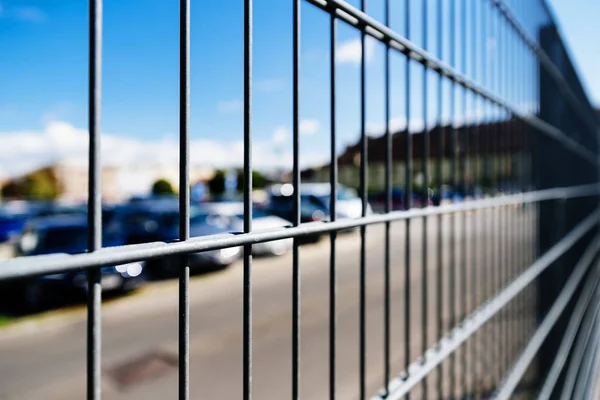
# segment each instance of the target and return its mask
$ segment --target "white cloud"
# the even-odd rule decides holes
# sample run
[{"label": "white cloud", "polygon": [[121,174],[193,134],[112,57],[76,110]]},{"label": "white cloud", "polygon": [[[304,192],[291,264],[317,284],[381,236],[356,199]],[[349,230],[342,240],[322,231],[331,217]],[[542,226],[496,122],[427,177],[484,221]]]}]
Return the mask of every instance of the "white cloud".
[{"label": "white cloud", "polygon": [[[361,39],[352,39],[339,44],[336,50],[336,62],[340,64],[357,64],[361,62],[361,47],[362,49]],[[367,37],[365,41],[365,54],[366,62],[370,62],[373,57],[375,45],[375,39]]]},{"label": "white cloud", "polygon": [[[280,125],[275,128],[271,137],[273,143],[278,146],[282,145],[292,137],[291,129],[284,125]],[[299,128],[300,134],[308,136],[312,135],[316,133],[320,130],[321,125],[319,121],[315,119],[305,119],[300,121]]]},{"label": "white cloud", "polygon": [[273,144],[280,145],[286,142],[291,135],[289,130],[284,126],[279,126],[277,127],[276,127],[272,135]]},{"label": "white cloud", "polygon": [[320,130],[320,123],[318,120],[314,119],[306,119],[301,121],[300,120],[299,128],[300,134],[307,135],[312,135],[316,133]]},{"label": "white cloud", "polygon": [[[41,131],[27,131],[0,132],[0,168],[7,176],[17,176],[38,168],[61,161],[87,163],[88,139],[88,132],[63,121],[54,121],[47,124]],[[179,146],[177,140],[169,138],[150,140],[143,140],[119,135],[103,133],[101,140],[101,160],[103,165],[122,167],[131,167],[147,165],[161,165],[168,166],[179,165]],[[219,168],[243,166],[243,140],[234,141],[203,139],[195,139],[190,142],[190,162],[193,165]],[[260,169],[287,166],[292,155],[291,149],[284,151],[274,145],[274,139],[253,140],[253,166]],[[302,160],[303,167],[323,161],[316,155],[308,154]],[[274,137],[284,141],[289,135],[288,131],[280,130]]]},{"label": "white cloud", "polygon": [[241,100],[237,99],[233,99],[231,100],[227,100],[219,101],[217,104],[217,110],[220,112],[224,113],[228,113],[238,111],[242,109],[243,103]]}]

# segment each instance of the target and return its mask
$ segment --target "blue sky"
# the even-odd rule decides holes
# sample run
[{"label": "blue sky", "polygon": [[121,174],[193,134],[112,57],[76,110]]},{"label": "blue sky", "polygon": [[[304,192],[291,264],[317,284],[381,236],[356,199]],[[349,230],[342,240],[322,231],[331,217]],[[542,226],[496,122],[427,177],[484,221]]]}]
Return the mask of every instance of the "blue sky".
[{"label": "blue sky", "polygon": [[[0,144],[11,140],[11,145],[0,149],[0,172],[16,174],[36,163],[49,162],[64,156],[83,156],[87,123],[87,0],[0,0],[0,112]],[[104,35],[102,125],[106,138],[106,160],[115,162],[160,160],[176,163],[176,144],[178,132],[178,9],[174,0],[131,0],[104,0]],[[191,2],[191,136],[194,162],[220,165],[241,164],[243,43],[242,0]],[[254,4],[254,76],[253,119],[255,164],[259,167],[290,166],[292,101],[291,1],[256,0]],[[329,153],[329,116],[328,15],[309,4],[302,3],[301,115],[302,139],[301,162],[306,165],[326,160]],[[339,23],[337,81],[338,137],[339,150],[359,136],[359,36],[357,31]],[[595,26],[580,19],[600,14],[600,6],[593,0],[580,0],[580,8],[590,8],[590,12],[577,11],[564,0],[553,0],[563,31],[568,37],[581,72],[587,76],[589,93],[600,103],[600,78],[597,71],[598,52],[589,30]],[[368,58],[367,125],[370,132],[381,133],[383,124],[383,46],[370,40],[366,49]],[[403,92],[405,64],[402,55],[394,54],[392,58],[392,118],[397,128],[406,120]],[[422,67],[412,65],[411,123],[422,126]],[[419,1],[412,1],[410,38],[423,46]],[[395,30],[405,35],[403,2],[393,2],[390,25]],[[383,21],[383,1],[370,0],[369,14]],[[494,49],[495,43],[478,39],[475,45]],[[429,40],[428,50],[437,53],[434,41]],[[430,23],[430,38],[434,37],[436,24]],[[462,69],[462,54],[457,54],[457,66]],[[430,117],[436,113],[432,101]],[[431,88],[436,83],[431,75]],[[32,143],[43,136],[41,143]],[[481,77],[480,69],[474,75]]]}]

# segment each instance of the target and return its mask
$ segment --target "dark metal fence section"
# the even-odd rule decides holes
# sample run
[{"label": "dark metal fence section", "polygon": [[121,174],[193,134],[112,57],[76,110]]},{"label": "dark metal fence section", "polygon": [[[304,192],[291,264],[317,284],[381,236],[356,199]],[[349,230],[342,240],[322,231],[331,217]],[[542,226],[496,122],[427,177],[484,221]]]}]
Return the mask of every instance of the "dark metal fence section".
[{"label": "dark metal fence section", "polygon": [[[335,223],[337,212],[337,187],[338,177],[336,143],[336,63],[337,21],[333,13],[330,14],[330,57],[329,61],[330,73],[330,140],[331,144],[330,151],[330,206],[331,221]],[[329,389],[328,394],[331,399],[335,398],[336,388],[336,275],[336,230],[331,230],[330,235],[329,308]],[[385,344],[389,347],[389,290],[389,279],[386,279],[385,294]],[[386,276],[389,276],[389,223],[386,223],[386,257],[385,262]],[[384,384],[389,380],[389,352],[386,347],[385,356]],[[388,80],[390,76],[386,75],[386,99],[389,95]],[[389,211],[389,198],[386,198],[386,211]],[[386,164],[386,168],[389,174],[389,165]],[[386,11],[389,5],[386,1]],[[386,194],[390,191],[386,187]]]},{"label": "dark metal fence section", "polygon": [[[359,9],[341,0],[305,0],[329,15],[331,147],[329,171],[331,221],[300,224],[300,24],[302,0],[293,0],[293,228],[252,231],[252,0],[244,1],[244,228],[238,235],[189,238],[189,106],[190,0],[180,0],[180,240],[175,243],[154,243],[101,250],[100,124],[102,0],[90,0],[89,209],[90,253],[12,259],[0,263],[0,280],[84,269],[89,273],[88,328],[88,399],[101,399],[101,305],[100,266],[164,257],[179,258],[179,399],[189,399],[189,253],[243,245],[243,398],[252,399],[252,244],[294,237],[292,275],[291,398],[300,399],[300,238],[322,232],[330,236],[329,285],[329,398],[336,398],[336,338],[343,333],[336,330],[336,232],[354,227],[360,228],[358,398],[365,399],[371,389],[367,380],[367,225],[385,224],[383,307],[383,390],[373,398],[398,399],[414,394],[415,398],[507,398],[519,394],[552,398],[558,393],[578,399],[590,393],[599,362],[596,336],[600,272],[598,265],[600,208],[598,133],[600,128],[544,1],[519,2],[517,13],[503,0],[438,0],[434,9],[427,0],[384,1],[383,24],[368,14],[366,0],[361,0]],[[361,38],[360,89],[359,191],[362,204],[361,218],[336,219],[336,203],[340,155],[336,153],[336,62],[337,26],[340,21],[358,30]],[[367,130],[367,71],[366,42],[368,37],[384,44],[385,115],[384,150],[384,213],[368,214],[369,167],[374,152]],[[405,127],[398,133],[391,131],[392,56],[395,52],[404,58]],[[392,269],[402,270],[402,338],[391,337],[391,324],[398,316],[391,314]],[[391,262],[392,234],[398,221],[404,224],[403,258],[400,266]],[[404,191],[401,211],[393,208],[394,167],[400,166]],[[446,186],[455,202],[429,206],[429,186],[435,189],[435,198],[442,199]],[[404,36],[391,27],[391,12],[403,12]],[[412,236],[419,221],[422,226],[421,253],[412,250]],[[412,24],[422,24],[422,47],[410,39]],[[422,194],[422,208],[412,208],[413,194]],[[414,77],[412,65],[422,68],[422,84]],[[421,5],[421,21],[411,17],[416,5]],[[412,123],[422,117],[422,133],[415,132]],[[421,114],[414,99],[415,92],[422,94]],[[435,245],[428,245],[431,228],[435,233]],[[417,173],[421,173],[421,187],[415,186]],[[429,281],[432,263],[436,282]],[[399,133],[401,148],[393,148]],[[539,40],[531,37],[530,31],[539,32]]]},{"label": "dark metal fence section", "polygon": [[[93,251],[99,250],[102,246],[102,225],[100,144],[101,126],[101,78],[102,56],[102,0],[90,1],[89,8],[89,145],[88,186],[88,226],[90,227],[88,237],[88,250]],[[101,398],[101,273],[99,267],[88,271],[88,315],[87,338],[87,398],[96,400]]]},{"label": "dark metal fence section", "polygon": [[[189,166],[189,105],[190,89],[189,83],[190,55],[190,0],[180,0],[180,91],[179,118],[180,128],[179,137],[180,151],[179,186],[180,190],[179,201],[179,239],[183,242],[189,239],[190,233],[190,226],[189,219],[190,215]],[[184,254],[180,256],[179,283],[179,397],[182,400],[189,400],[189,287],[190,273],[189,258]]]},{"label": "dark metal fence section", "polygon": [[[243,225],[244,233],[250,233],[252,229],[252,162],[251,158],[252,134],[252,127],[251,123],[252,117],[252,0],[244,0],[244,114],[244,185],[243,192],[244,212]],[[245,400],[250,400],[252,396],[252,277],[252,244],[246,244],[243,249],[243,377],[243,394]],[[297,253],[295,248],[294,256],[296,259]]]}]

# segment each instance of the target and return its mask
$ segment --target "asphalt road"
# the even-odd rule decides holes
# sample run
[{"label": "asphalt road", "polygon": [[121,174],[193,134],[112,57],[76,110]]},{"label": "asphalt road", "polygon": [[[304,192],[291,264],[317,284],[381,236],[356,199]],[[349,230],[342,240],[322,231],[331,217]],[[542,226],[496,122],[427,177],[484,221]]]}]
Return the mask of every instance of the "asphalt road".
[{"label": "asphalt road", "polygon": [[[175,398],[177,391],[177,281],[166,281],[152,284],[140,293],[106,305],[103,311],[103,398],[119,400]],[[242,393],[242,266],[239,262],[224,271],[192,277],[191,291],[190,357],[191,399],[239,399]],[[0,400],[81,399],[85,397],[85,366],[86,326],[84,310],[79,310],[67,323],[46,327],[42,324],[34,329],[0,337]],[[253,392],[255,399],[289,399],[291,392],[291,253],[277,258],[255,258],[253,264]],[[435,281],[440,267],[437,262],[438,218],[433,216],[428,223],[427,266],[423,266],[423,220],[410,222],[410,285],[405,285],[405,222],[391,224],[391,355],[393,376],[400,373],[404,362],[404,299],[406,286],[410,287],[410,359],[415,360],[423,348],[422,289],[424,269],[427,276],[427,345],[431,346],[436,339],[435,322],[437,318]],[[322,399],[328,396],[329,265],[330,243],[327,237],[322,242],[301,247],[301,399]],[[359,365],[359,296],[360,234],[353,232],[339,235],[337,242],[337,358],[337,394],[339,399],[358,399]],[[451,236],[449,216],[444,221],[444,277],[448,276],[451,258],[450,245],[456,245],[455,263],[458,273],[456,292],[457,306],[465,299],[470,307],[483,295],[482,279],[493,271],[484,259],[483,245],[488,249],[487,256],[491,257],[491,243],[498,240],[498,233],[491,235],[491,224],[484,231],[480,212],[475,226],[472,213],[466,216],[467,234],[462,231],[463,216],[456,216],[456,232]],[[377,392],[383,384],[384,226],[367,227],[366,313],[367,331],[366,355],[368,396]],[[505,253],[517,260],[524,260],[521,253],[531,241],[527,233],[531,219],[521,210],[510,208],[507,212],[513,234],[506,236]],[[448,322],[448,280],[444,279],[444,305]],[[462,265],[466,265],[466,280],[460,278],[464,272]],[[478,342],[477,350],[488,345]]]}]

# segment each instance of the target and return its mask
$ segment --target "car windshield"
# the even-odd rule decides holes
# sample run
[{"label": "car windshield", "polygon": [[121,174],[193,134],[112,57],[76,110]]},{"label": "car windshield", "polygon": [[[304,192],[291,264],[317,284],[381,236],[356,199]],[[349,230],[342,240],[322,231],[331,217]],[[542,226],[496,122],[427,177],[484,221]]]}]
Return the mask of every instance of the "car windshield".
[{"label": "car windshield", "polygon": [[[253,208],[252,213],[252,217],[255,218],[261,218],[270,217],[271,215],[266,211],[260,208]],[[235,215],[238,218],[243,219],[244,215],[243,213],[239,213]]]},{"label": "car windshield", "polygon": [[102,213],[102,219],[103,223],[107,223],[107,224],[112,222],[116,215],[116,211],[114,210],[103,210]]},{"label": "car windshield", "polygon": [[84,251],[87,247],[87,242],[88,228],[81,226],[67,226],[65,227],[57,227],[46,229],[37,248],[37,251],[55,251],[66,249],[74,249]]},{"label": "car windshield", "polygon": [[284,208],[291,207],[292,202],[292,198],[291,196],[287,196],[273,195],[270,200],[271,206],[278,208]]},{"label": "car windshield", "polygon": [[[322,199],[313,195],[303,194],[301,197],[301,213],[311,215],[318,210],[322,211],[326,211],[328,207],[328,202],[324,203]],[[271,201],[271,208],[281,210],[292,212],[293,200],[292,196],[272,196]]]},{"label": "car windshield", "polygon": [[[342,200],[340,201],[357,199],[358,197],[356,193],[353,189],[347,188],[338,188],[337,193],[337,200]],[[325,195],[316,196],[324,205],[328,207],[330,202],[330,197],[332,197],[329,194]]]},{"label": "car windshield", "polygon": [[[70,253],[81,253],[85,252],[88,246],[88,229],[84,226],[59,226],[57,227],[51,227],[38,231],[34,229],[29,229],[24,232],[20,241],[22,251],[27,254],[61,252],[66,251]],[[114,246],[120,244],[120,235],[104,229],[103,234],[103,242],[104,246]]]}]

